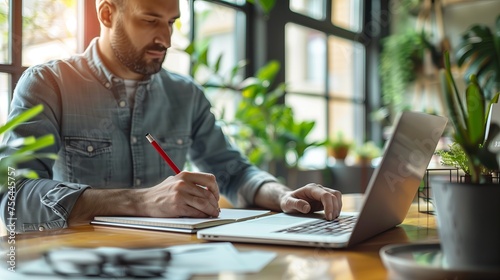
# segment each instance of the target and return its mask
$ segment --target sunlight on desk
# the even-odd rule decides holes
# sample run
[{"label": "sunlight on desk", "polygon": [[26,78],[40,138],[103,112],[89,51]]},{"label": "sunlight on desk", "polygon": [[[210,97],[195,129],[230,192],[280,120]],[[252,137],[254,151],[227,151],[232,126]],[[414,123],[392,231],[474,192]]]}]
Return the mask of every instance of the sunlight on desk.
[{"label": "sunlight on desk", "polygon": [[[379,254],[379,249],[388,244],[400,243],[436,241],[437,237],[435,219],[433,215],[418,212],[417,204],[413,204],[403,224],[387,231],[351,248],[338,250],[334,249],[237,243],[233,243],[236,248],[241,251],[258,250],[277,252],[277,257],[258,273],[251,274],[221,273],[217,275],[197,275],[192,279],[330,279],[385,279],[388,273],[381,261]],[[207,242],[196,238],[196,234],[172,233],[100,226],[85,225],[61,230],[38,232],[16,235],[16,261],[22,266],[22,261],[37,258],[44,252],[51,249],[66,246],[92,248],[103,246],[127,248],[160,248],[176,245],[200,243]],[[362,195],[343,195],[344,211],[358,210],[362,202]],[[3,236],[2,241],[5,248],[8,239]]]}]

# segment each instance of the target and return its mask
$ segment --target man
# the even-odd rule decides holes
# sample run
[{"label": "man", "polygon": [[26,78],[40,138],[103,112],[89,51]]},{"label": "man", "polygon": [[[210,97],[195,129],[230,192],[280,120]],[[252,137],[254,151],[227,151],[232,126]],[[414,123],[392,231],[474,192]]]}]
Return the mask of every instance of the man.
[{"label": "man", "polygon": [[[277,211],[306,213],[323,209],[329,221],[339,215],[341,207],[341,193],[312,183],[293,191],[277,182],[275,178],[251,165],[227,141],[210,111],[210,106],[201,89],[188,78],[171,73],[161,68],[170,42],[175,20],[180,16],[178,0],[96,0],[96,6],[101,28],[101,36],[93,41],[83,55],[35,66],[25,71],[16,88],[9,118],[12,118],[36,104],[44,104],[45,110],[33,120],[20,126],[3,140],[8,141],[21,137],[54,134],[57,143],[45,151],[59,154],[57,160],[41,159],[29,163],[24,166],[38,172],[40,179],[17,182],[16,205],[16,231],[21,232],[65,227],[89,222],[95,215],[124,215],[162,217],[188,216],[193,217],[218,216],[219,191],[238,207],[253,205]],[[202,172],[182,172],[174,174],[145,138],[146,133],[153,134],[177,165],[183,166],[188,157]],[[3,220],[7,218],[7,197],[3,196],[1,203]]]}]

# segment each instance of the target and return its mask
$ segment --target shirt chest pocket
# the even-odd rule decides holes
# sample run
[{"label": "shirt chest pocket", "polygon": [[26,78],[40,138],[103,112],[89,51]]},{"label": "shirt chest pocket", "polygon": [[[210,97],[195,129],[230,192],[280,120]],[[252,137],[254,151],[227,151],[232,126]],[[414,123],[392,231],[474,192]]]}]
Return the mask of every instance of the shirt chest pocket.
[{"label": "shirt chest pocket", "polygon": [[[182,135],[177,136],[163,137],[158,137],[157,141],[161,147],[167,154],[176,165],[182,170],[185,164],[188,151],[192,144],[192,139],[188,136]],[[166,176],[173,173],[172,172],[164,160],[159,156],[160,166],[160,171],[162,176]]]},{"label": "shirt chest pocket", "polygon": [[65,137],[65,157],[67,168],[67,176],[71,182],[86,184],[97,187],[104,187],[110,184],[112,165],[112,142],[108,139],[104,139],[81,137]]}]

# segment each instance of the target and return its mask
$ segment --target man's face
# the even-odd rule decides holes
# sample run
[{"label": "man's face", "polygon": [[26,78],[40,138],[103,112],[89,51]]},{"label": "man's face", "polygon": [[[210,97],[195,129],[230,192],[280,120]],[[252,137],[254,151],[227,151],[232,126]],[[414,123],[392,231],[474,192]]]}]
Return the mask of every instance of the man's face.
[{"label": "man's face", "polygon": [[126,6],[119,14],[114,27],[110,42],[114,54],[121,63],[132,72],[144,75],[150,75],[159,72],[166,55],[167,50],[170,46],[170,38],[172,34],[174,21],[179,17],[179,11],[178,0],[128,0]]}]

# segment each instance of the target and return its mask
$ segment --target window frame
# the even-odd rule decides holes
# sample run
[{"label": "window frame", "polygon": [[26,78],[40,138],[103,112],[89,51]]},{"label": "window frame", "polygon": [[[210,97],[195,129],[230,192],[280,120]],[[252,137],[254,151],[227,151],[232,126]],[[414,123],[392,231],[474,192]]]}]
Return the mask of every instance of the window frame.
[{"label": "window frame", "polygon": [[[9,3],[10,14],[9,12],[9,43],[8,51],[11,59],[9,63],[0,64],[0,73],[4,73],[9,75],[8,86],[8,101],[11,102],[14,88],[24,71],[28,68],[22,64],[22,51],[16,51],[15,46],[22,46],[23,34],[23,20],[22,16],[23,0],[11,0]],[[77,0],[77,15],[78,19],[77,34],[77,52],[79,53],[83,52],[93,38],[99,35],[99,24],[95,10],[95,2],[93,1]]]},{"label": "window frame", "polygon": [[[326,1],[324,19],[316,19],[290,10],[289,0],[276,1],[276,5],[268,17],[257,17],[256,22],[256,27],[253,40],[267,42],[253,48],[255,56],[258,60],[257,66],[264,65],[266,61],[273,59],[277,60],[282,64],[282,69],[286,69],[285,52],[285,26],[288,22],[317,30],[327,36],[333,36],[361,43],[365,48],[365,64],[363,76],[365,81],[363,106],[366,113],[362,125],[366,130],[364,139],[354,139],[359,141],[373,140],[377,142],[383,141],[383,130],[382,125],[371,120],[370,113],[376,110],[381,103],[378,73],[378,56],[380,49],[380,39],[388,34],[389,26],[388,17],[389,0],[363,0],[363,5],[361,29],[357,32],[348,30],[334,25],[331,20],[332,14],[332,1]],[[329,108],[325,108],[327,112],[326,127],[326,136],[334,133],[329,131],[330,117]],[[325,85],[326,95],[322,96],[326,101],[327,107],[332,98],[328,95],[329,87],[327,78]],[[285,72],[281,70],[276,79],[276,83],[285,82]],[[372,30],[376,28],[376,33]]]},{"label": "window frame", "polygon": [[[280,62],[285,70],[285,24],[290,22],[315,29],[328,35],[333,35],[345,39],[359,42],[365,46],[366,58],[363,75],[365,79],[364,106],[366,114],[364,121],[366,132],[365,140],[371,139],[376,141],[382,139],[382,126],[370,120],[369,114],[381,105],[380,84],[378,77],[378,56],[380,49],[380,39],[386,36],[389,32],[389,0],[363,0],[363,16],[361,29],[358,33],[335,26],[331,20],[332,1],[326,1],[325,19],[320,20],[296,13],[290,10],[289,0],[277,0],[274,9],[267,15],[253,5],[247,2],[241,5],[220,0],[203,0],[212,3],[235,9],[246,14],[245,27],[245,32],[238,32],[245,43],[245,56],[248,61],[244,75],[249,76],[272,59]],[[78,0],[78,11],[77,52],[83,52],[93,38],[99,35],[99,24],[95,10],[95,1]],[[12,45],[8,47],[12,58],[9,64],[0,64],[0,72],[9,74],[8,95],[10,103],[15,85],[27,67],[22,66],[22,52],[14,51]],[[22,0],[11,0],[10,5],[9,25],[10,43],[22,46]],[[193,6],[195,1],[203,1],[201,0],[187,0],[189,5],[192,18],[190,40],[195,38],[194,26],[195,22]],[[285,81],[285,71],[279,71],[274,83],[280,83]],[[369,34],[374,27],[380,28],[375,35]],[[328,134],[329,121],[327,116],[326,128]],[[327,93],[324,97],[328,105],[329,97]],[[328,82],[324,92],[328,92]]]}]

